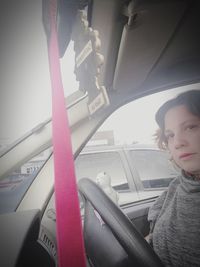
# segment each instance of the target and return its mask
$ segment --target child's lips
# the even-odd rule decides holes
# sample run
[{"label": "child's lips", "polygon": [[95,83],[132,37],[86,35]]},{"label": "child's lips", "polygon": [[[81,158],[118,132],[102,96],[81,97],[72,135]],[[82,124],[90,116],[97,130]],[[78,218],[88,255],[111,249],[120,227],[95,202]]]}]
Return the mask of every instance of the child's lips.
[{"label": "child's lips", "polygon": [[180,155],[179,158],[183,160],[189,159],[193,157],[193,155],[197,154],[195,153],[184,153]]}]

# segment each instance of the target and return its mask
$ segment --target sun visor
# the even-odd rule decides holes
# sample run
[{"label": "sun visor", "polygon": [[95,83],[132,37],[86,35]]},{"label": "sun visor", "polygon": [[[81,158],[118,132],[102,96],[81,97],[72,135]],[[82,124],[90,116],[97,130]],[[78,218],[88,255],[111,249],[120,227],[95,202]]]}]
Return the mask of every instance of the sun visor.
[{"label": "sun visor", "polygon": [[[128,23],[124,27],[120,45],[116,67],[114,75],[113,86],[113,90],[124,90],[135,89],[141,86],[151,72],[168,45],[176,30],[177,26],[180,22],[186,10],[186,3],[182,1],[151,1],[143,1],[147,3],[138,7],[132,2],[128,5],[127,14],[129,17]],[[142,1],[137,1],[141,3]]]}]

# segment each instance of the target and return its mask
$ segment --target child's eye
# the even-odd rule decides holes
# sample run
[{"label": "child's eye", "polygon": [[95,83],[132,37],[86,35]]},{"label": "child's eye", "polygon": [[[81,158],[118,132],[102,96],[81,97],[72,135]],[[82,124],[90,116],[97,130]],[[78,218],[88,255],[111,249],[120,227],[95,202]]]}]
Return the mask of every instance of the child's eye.
[{"label": "child's eye", "polygon": [[167,140],[168,140],[174,137],[174,134],[172,133],[167,133],[165,136]]},{"label": "child's eye", "polygon": [[194,124],[186,126],[186,130],[190,130],[194,129],[198,127],[198,125]]}]

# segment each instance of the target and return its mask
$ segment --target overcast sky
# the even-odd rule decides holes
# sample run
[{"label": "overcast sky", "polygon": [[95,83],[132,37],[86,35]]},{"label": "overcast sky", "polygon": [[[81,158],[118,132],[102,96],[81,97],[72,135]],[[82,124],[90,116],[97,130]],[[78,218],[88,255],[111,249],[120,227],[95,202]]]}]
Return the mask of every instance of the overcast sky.
[{"label": "overcast sky", "polygon": [[170,90],[163,92],[158,93],[148,96],[144,97],[126,105],[122,107],[117,111],[111,115],[109,119],[101,126],[100,130],[113,130],[114,132],[115,141],[119,144],[130,144],[134,142],[149,144],[155,144],[153,136],[155,132],[158,127],[155,121],[155,114],[158,109],[163,103],[169,99],[174,97],[182,91],[190,88],[194,88],[194,86],[189,86],[191,87],[178,88],[174,90]]}]

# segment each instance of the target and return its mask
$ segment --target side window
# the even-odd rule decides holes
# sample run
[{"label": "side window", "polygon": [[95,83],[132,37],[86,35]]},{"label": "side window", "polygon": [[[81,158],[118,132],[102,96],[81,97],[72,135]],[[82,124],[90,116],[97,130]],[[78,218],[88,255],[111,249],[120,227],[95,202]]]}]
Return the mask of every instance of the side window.
[{"label": "side window", "polygon": [[31,184],[34,180],[37,174],[51,154],[52,153],[52,149],[51,148],[44,151],[43,152],[21,166],[13,172],[5,177],[4,179],[0,180],[0,214],[11,212],[15,211],[21,201],[22,200],[25,193],[28,189]]},{"label": "side window", "polygon": [[148,189],[159,188],[167,187],[172,180],[176,177],[178,173],[174,168],[172,164],[169,160],[168,158],[168,154],[163,151],[149,150],[137,150],[133,151],[130,151],[130,154],[133,168],[135,168],[143,185],[144,189]]},{"label": "side window", "polygon": [[[91,152],[91,154],[83,152],[76,160],[76,166],[77,178],[88,177],[95,180],[99,172],[108,172],[111,177],[111,183],[114,188],[119,191],[119,204],[121,205],[152,197],[159,196],[177,174],[169,160],[167,154],[163,151],[158,151],[155,141],[155,133],[158,128],[155,118],[155,114],[160,106],[166,101],[180,92],[176,89],[162,92],[146,96],[129,103],[121,107],[117,110],[108,118],[105,121],[89,141],[86,146]],[[128,151],[132,151],[128,161],[124,162],[127,158],[124,153]],[[119,151],[123,158],[123,166],[118,153],[107,151]],[[134,168],[137,175],[138,176],[134,176]],[[142,181],[137,181],[139,176]],[[97,153],[94,151],[102,151]]]},{"label": "side window", "polygon": [[99,173],[103,172],[107,173],[110,176],[111,180],[111,184],[114,189],[119,190],[129,189],[129,188],[125,172],[120,156],[118,152],[96,152],[94,153],[86,153],[80,154],[76,160],[75,164],[76,168],[76,176],[78,180],[84,177],[90,178],[91,179],[95,181]]}]

